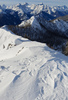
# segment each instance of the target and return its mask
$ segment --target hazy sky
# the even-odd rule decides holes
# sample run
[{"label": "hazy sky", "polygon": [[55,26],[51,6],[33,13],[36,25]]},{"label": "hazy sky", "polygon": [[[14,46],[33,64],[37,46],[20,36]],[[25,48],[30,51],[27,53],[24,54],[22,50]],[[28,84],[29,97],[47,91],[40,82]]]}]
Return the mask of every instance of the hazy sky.
[{"label": "hazy sky", "polygon": [[15,4],[27,2],[27,3],[31,4],[35,3],[33,4],[43,3],[50,6],[57,5],[67,5],[68,7],[68,0],[0,0],[0,4],[13,5]]}]

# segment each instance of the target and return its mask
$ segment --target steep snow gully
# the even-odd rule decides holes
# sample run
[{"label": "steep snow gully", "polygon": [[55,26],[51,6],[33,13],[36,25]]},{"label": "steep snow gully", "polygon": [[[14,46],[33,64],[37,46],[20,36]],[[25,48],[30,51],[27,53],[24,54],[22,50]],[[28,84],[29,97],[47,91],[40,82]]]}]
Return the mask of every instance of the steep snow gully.
[{"label": "steep snow gully", "polygon": [[59,52],[53,50],[48,47],[47,46],[46,44],[42,43],[35,42],[29,41],[29,40],[15,35],[11,33],[11,31],[5,29],[7,28],[0,28],[0,100],[68,100],[68,57],[65,56]]}]

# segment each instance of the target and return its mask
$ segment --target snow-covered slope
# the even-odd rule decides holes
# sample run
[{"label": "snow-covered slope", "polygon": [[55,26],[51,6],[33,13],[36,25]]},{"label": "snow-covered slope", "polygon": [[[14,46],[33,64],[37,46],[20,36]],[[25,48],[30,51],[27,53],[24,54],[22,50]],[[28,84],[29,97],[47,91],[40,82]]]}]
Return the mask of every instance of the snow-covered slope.
[{"label": "snow-covered slope", "polygon": [[56,23],[55,24],[58,29],[59,30],[63,32],[67,31],[68,29],[68,22],[66,22],[62,20],[56,20],[52,23]]},{"label": "snow-covered slope", "polygon": [[[23,40],[24,41],[23,39],[22,41],[22,38],[18,36],[15,35],[15,34],[8,30],[7,26],[2,26],[4,27],[0,28],[0,57],[1,55],[0,60],[5,59],[11,58],[15,56],[19,50],[19,48],[17,48],[17,45],[21,44]],[[20,48],[23,49],[23,48],[24,47]],[[13,54],[12,52],[13,50]],[[15,50],[15,48],[16,48],[16,49]],[[12,50],[11,51],[11,49],[12,49]]]},{"label": "snow-covered slope", "polygon": [[40,30],[41,30],[41,27],[39,23],[33,15],[29,20],[27,20],[23,21],[20,25],[19,23],[19,27],[30,26],[34,27],[32,28],[36,28]]},{"label": "snow-covered slope", "polygon": [[57,6],[53,6],[52,9],[60,11],[63,11],[68,10],[68,7],[65,5],[61,6],[59,5]]},{"label": "snow-covered slope", "polygon": [[60,19],[56,19],[50,22],[49,22],[45,20],[40,17],[36,19],[38,20],[38,21],[44,28],[50,32],[54,33],[52,34],[60,35],[66,37],[68,37],[68,22],[64,21]]},{"label": "snow-covered slope", "polygon": [[34,5],[30,5],[30,6],[33,11],[30,13],[35,14],[37,14],[41,12],[42,11],[44,11],[48,13],[49,14],[51,14],[51,8],[49,6],[45,5],[42,3],[40,4]]},{"label": "snow-covered slope", "polygon": [[[53,34],[56,34],[56,35],[61,35],[61,36],[68,37],[68,22],[64,21],[60,19],[55,19],[54,21],[51,22],[47,21],[41,17],[38,16],[38,17],[32,16],[29,20],[25,20],[21,24],[19,24],[19,27],[26,27],[26,29],[27,29],[27,27],[33,27],[33,28],[36,28],[36,33],[39,30],[39,34],[42,29],[44,31],[44,33],[48,31],[50,33],[52,32]],[[28,33],[28,32],[31,31],[29,30],[30,31],[26,30],[26,33]],[[45,28],[43,29],[43,28]],[[27,26],[27,27],[26,27]],[[38,30],[37,29],[38,29]],[[27,31],[28,31],[28,32]],[[42,33],[41,34],[42,34]]]},{"label": "snow-covered slope", "polygon": [[[37,42],[33,42],[23,38],[15,35],[5,27],[4,27],[0,29],[0,100],[68,100],[68,57],[67,57],[60,53],[53,50],[46,46],[46,44],[39,43]],[[9,47],[9,44],[13,44],[11,45]],[[10,48],[7,48],[8,47]]]},{"label": "snow-covered slope", "polygon": [[18,4],[7,8],[10,9],[11,9],[15,11],[18,11],[18,13],[21,17],[24,13],[27,13],[31,11],[29,7],[28,8],[28,3],[20,4],[21,3]]}]

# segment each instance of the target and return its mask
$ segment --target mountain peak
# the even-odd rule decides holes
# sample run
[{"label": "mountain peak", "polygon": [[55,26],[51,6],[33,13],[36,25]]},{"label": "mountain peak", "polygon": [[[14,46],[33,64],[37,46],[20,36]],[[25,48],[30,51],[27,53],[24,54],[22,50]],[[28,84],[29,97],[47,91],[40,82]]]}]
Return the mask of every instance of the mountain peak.
[{"label": "mountain peak", "polygon": [[31,26],[35,28],[41,29],[41,27],[35,16],[33,16],[28,20],[23,21],[21,24],[19,24],[20,27],[27,26]]}]

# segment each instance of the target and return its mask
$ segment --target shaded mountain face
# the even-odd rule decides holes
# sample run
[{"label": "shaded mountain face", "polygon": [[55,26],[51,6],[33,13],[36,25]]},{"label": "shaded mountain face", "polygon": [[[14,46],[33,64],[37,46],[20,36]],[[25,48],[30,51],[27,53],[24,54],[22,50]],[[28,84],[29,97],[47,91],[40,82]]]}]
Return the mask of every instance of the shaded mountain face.
[{"label": "shaded mountain face", "polygon": [[[66,22],[60,19],[57,19],[51,22],[47,21],[41,17],[38,16],[34,17],[36,16],[32,16],[30,19],[22,21],[21,24],[20,24],[17,26],[14,27],[19,28],[26,30],[26,33],[27,33],[31,34],[30,30],[34,30],[36,34],[37,31],[39,33],[37,34],[43,33],[44,34],[48,32],[53,34],[59,36],[63,37],[68,38],[68,22]],[[28,28],[29,30],[28,32],[27,30]],[[25,32],[21,33],[24,34],[24,33]]]},{"label": "shaded mountain face", "polygon": [[56,18],[57,17],[55,17],[50,14],[49,14],[44,11],[42,11],[38,14],[34,16],[36,17],[40,17],[45,18],[43,19],[50,21],[48,20],[52,20]]},{"label": "shaded mountain face", "polygon": [[60,19],[61,19],[68,22],[68,15],[61,17],[57,18]]},{"label": "shaded mountain face", "polygon": [[63,16],[68,14],[68,8],[66,6],[62,6],[50,7],[46,5],[42,4],[32,5],[34,4],[30,5],[26,3],[24,4],[18,4],[14,6],[6,7],[5,5],[1,6],[0,7],[0,26],[7,25],[18,25],[19,24],[24,20],[25,20],[29,19],[33,16],[37,17],[35,16],[39,17],[37,16],[44,18],[44,19],[50,21],[48,20],[52,20],[58,17]]},{"label": "shaded mountain face", "polygon": [[29,19],[24,21],[23,20],[21,24],[14,26],[9,26],[9,29],[14,32],[14,33],[23,37],[29,38],[31,40],[42,42],[46,43],[51,47],[55,49],[61,49],[62,51],[62,47],[63,49],[65,44],[66,44],[68,37],[68,23],[62,20],[57,20],[57,19],[52,22],[47,21],[41,17],[37,16],[35,16],[37,17],[33,16]]},{"label": "shaded mountain face", "polygon": [[4,14],[5,13],[0,13],[0,26],[7,25],[16,25],[21,23],[21,21],[17,13],[18,12],[15,12],[11,10],[5,10],[6,13]]}]

